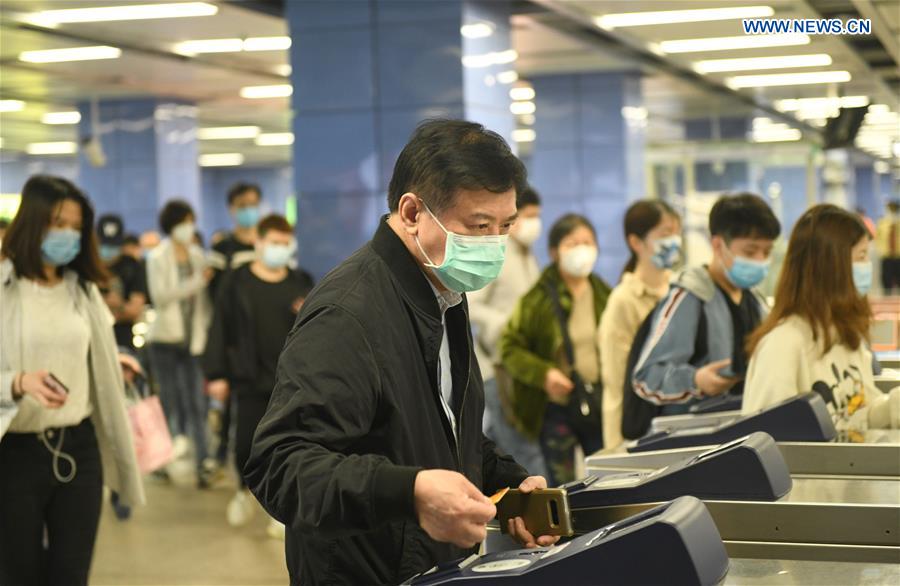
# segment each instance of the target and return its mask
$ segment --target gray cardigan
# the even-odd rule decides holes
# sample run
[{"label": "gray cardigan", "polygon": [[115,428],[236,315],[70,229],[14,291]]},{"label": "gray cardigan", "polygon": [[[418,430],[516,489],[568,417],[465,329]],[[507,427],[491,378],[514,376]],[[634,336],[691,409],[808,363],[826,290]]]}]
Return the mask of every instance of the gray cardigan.
[{"label": "gray cardigan", "polygon": [[[134,451],[131,428],[125,405],[123,381],[109,312],[96,285],[90,282],[86,290],[79,284],[76,272],[66,270],[63,281],[75,301],[76,309],[88,319],[91,333],[89,355],[91,418],[96,431],[100,450],[105,484],[118,493],[123,503],[132,505],[145,503],[144,490]],[[7,259],[0,262],[0,438],[5,433],[18,410],[11,393],[12,383],[22,365],[22,312],[21,293],[12,263]],[[27,396],[21,400],[33,400]]]}]

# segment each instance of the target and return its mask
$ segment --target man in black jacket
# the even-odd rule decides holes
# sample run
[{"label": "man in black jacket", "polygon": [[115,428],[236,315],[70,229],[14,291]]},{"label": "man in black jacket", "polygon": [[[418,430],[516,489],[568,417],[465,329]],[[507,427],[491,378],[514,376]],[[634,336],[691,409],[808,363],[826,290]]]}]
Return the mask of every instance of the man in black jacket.
[{"label": "man in black jacket", "polygon": [[[502,265],[506,235],[516,217],[515,194],[525,186],[525,169],[498,135],[470,122],[439,120],[421,124],[398,158],[388,193],[390,214],[380,225],[372,241],[331,272],[309,296],[280,357],[272,401],[257,430],[245,475],[249,486],[268,512],[287,525],[286,553],[292,584],[396,584],[439,563],[465,556],[486,537],[486,524],[497,512],[487,495],[508,486],[528,491],[547,485],[543,477],[532,477],[482,434],[483,390],[470,332],[464,291],[475,290],[495,278]],[[531,536],[519,518],[509,527],[525,546],[550,545],[555,538]]]}]

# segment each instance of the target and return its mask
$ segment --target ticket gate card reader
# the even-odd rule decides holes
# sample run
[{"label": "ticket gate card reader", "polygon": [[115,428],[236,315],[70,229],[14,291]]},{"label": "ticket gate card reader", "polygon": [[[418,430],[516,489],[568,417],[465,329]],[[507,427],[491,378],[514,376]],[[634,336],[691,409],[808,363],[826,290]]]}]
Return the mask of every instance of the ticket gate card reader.
[{"label": "ticket gate card reader", "polygon": [[453,584],[534,586],[552,584],[571,586],[645,584],[683,584],[712,585],[721,583],[728,571],[729,559],[718,531],[704,504],[693,497],[682,497],[553,547],[495,552],[442,564],[403,583],[412,586],[431,586]]},{"label": "ticket gate card reader", "polygon": [[730,422],[726,421],[713,426],[665,430],[645,436],[626,449],[629,453],[680,448],[703,445],[721,444],[758,431],[764,431],[770,435],[778,442],[792,441],[797,442],[826,442],[835,438],[836,431],[830,415],[822,398],[817,393],[809,392],[789,399],[753,414],[745,416]]},{"label": "ticket gate card reader", "polygon": [[569,507],[573,512],[577,527],[577,511],[581,509],[616,505],[659,502],[686,495],[705,500],[729,500],[775,501],[791,491],[792,480],[783,456],[772,437],[761,431],[651,471],[633,471],[596,476],[564,485],[568,495]]},{"label": "ticket gate card reader", "polygon": [[726,411],[741,410],[742,404],[743,394],[737,394],[725,393],[720,395],[702,400],[696,403],[689,408],[689,413],[699,415]]}]

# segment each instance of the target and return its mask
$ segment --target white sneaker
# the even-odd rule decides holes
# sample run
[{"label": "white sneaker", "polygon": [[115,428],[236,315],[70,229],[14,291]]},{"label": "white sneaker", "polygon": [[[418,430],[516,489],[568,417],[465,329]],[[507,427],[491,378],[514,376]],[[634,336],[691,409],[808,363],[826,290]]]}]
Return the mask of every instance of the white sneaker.
[{"label": "white sneaker", "polygon": [[245,489],[237,492],[227,505],[226,512],[226,518],[229,525],[233,527],[240,527],[246,525],[255,514],[255,508],[252,496]]},{"label": "white sneaker", "polygon": [[180,459],[189,453],[191,444],[190,440],[184,435],[176,435],[173,440],[173,459]]},{"label": "white sneaker", "polygon": [[271,519],[267,527],[267,533],[269,537],[275,539],[283,541],[285,540],[285,526],[281,523],[274,519]]}]

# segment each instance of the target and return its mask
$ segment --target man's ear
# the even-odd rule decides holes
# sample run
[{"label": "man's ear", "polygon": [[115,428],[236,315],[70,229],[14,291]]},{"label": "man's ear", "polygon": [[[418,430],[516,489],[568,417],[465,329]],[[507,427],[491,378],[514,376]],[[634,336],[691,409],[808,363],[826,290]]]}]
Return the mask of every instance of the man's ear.
[{"label": "man's ear", "polygon": [[420,212],[418,204],[418,197],[410,191],[401,196],[398,206],[398,214],[406,232],[412,236],[417,235],[418,229],[418,221]]}]

